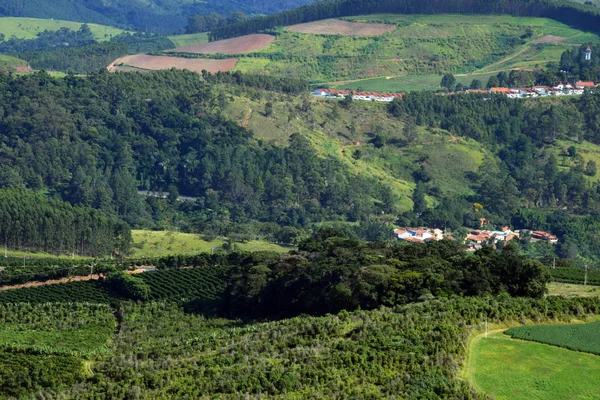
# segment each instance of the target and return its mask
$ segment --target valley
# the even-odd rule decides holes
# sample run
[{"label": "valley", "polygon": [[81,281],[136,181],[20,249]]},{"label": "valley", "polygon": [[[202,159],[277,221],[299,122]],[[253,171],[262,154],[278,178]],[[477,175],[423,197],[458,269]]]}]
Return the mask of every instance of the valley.
[{"label": "valley", "polygon": [[427,0],[235,1],[153,0],[5,1],[0,4],[0,250],[0,398],[5,399],[409,399],[591,399],[598,398],[600,303],[600,3],[556,0],[456,1]]}]

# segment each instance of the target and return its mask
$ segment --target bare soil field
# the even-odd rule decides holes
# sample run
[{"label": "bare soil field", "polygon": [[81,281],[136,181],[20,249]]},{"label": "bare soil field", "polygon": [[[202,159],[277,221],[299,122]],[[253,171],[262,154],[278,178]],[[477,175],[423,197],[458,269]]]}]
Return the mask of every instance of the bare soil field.
[{"label": "bare soil field", "polygon": [[561,44],[562,45],[575,46],[579,46],[579,44],[563,43],[561,43],[569,38],[565,37],[564,37],[552,35],[546,35],[542,37],[535,40],[534,39],[534,43],[539,44],[550,44],[557,45]]},{"label": "bare soil field", "polygon": [[275,36],[264,34],[252,34],[234,38],[216,41],[198,45],[178,48],[170,50],[168,52],[182,52],[208,54],[234,54],[262,50],[271,44],[275,40]]},{"label": "bare soil field", "polygon": [[124,57],[116,61],[113,67],[122,67],[121,64],[131,67],[147,70],[157,70],[174,68],[179,69],[185,69],[199,73],[203,70],[213,73],[220,72],[224,72],[232,70],[238,62],[237,58],[219,60],[213,59],[192,59],[176,57],[162,56],[154,56],[139,54]]},{"label": "bare soil field", "polygon": [[318,21],[294,25],[287,28],[290,31],[302,33],[319,34],[336,34],[349,36],[353,35],[360,36],[367,36],[380,35],[395,30],[397,26],[390,24],[360,23],[334,19],[327,19]]}]

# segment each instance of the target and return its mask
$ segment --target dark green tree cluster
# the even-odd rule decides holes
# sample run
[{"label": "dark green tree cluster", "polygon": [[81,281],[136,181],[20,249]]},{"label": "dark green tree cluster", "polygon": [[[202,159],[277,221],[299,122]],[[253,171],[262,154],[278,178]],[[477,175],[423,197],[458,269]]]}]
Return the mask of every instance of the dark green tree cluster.
[{"label": "dark green tree cluster", "polygon": [[350,310],[358,308],[371,309],[381,305],[392,306],[431,297],[445,297],[455,295],[482,296],[488,294],[508,293],[513,296],[543,297],[549,276],[547,269],[539,262],[519,256],[517,249],[506,246],[502,251],[496,252],[489,248],[467,255],[461,245],[451,241],[433,242],[429,244],[385,247],[379,244],[363,245],[358,240],[342,238],[336,231],[324,229],[311,238],[301,243],[299,253],[285,256],[271,263],[251,263],[233,268],[229,311],[234,316],[286,316],[304,313],[313,314],[335,313],[345,309]]},{"label": "dark green tree cluster", "polygon": [[590,44],[589,46],[592,51],[590,60],[586,60],[586,51],[588,47],[586,44],[566,51],[562,54],[559,66],[560,70],[567,71],[572,79],[596,82],[600,82],[600,46],[596,44]]},{"label": "dark green tree cluster", "polygon": [[85,255],[106,255],[116,252],[127,251],[131,243],[131,236],[129,227],[125,223],[98,210],[80,206],[74,207],[68,203],[56,200],[22,189],[1,189],[0,194],[0,240],[9,248],[31,248],[51,252],[74,252]]},{"label": "dark green tree cluster", "polygon": [[0,53],[6,54],[15,53],[19,53],[31,51],[50,50],[58,48],[62,48],[79,47],[95,43],[96,41],[88,25],[83,24],[79,30],[72,30],[63,27],[56,31],[45,31],[38,33],[36,39],[25,39],[11,38],[8,40],[0,43]]},{"label": "dark green tree cluster", "polygon": [[236,12],[231,12],[225,17],[217,13],[203,14],[200,13],[191,15],[188,19],[188,23],[184,31],[188,34],[203,32],[207,32],[220,27],[241,22],[247,19],[249,17],[242,11],[234,11]]},{"label": "dark green tree cluster", "polygon": [[519,16],[545,17],[554,19],[569,25],[597,32],[599,25],[600,12],[597,8],[566,1],[544,0],[505,0],[501,1],[469,0],[448,1],[438,0],[381,0],[377,1],[365,0],[330,0],[315,3],[269,16],[258,17],[220,28],[214,29],[209,36],[211,40],[216,40],[244,35],[278,27],[331,18],[382,13],[417,14],[450,13],[485,14],[507,14]]}]

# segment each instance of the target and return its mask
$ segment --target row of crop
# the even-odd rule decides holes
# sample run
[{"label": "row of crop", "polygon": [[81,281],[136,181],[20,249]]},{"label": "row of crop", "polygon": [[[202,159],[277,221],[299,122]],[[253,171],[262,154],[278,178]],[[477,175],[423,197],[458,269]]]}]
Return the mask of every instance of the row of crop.
[{"label": "row of crop", "polygon": [[222,270],[221,268],[191,268],[185,269],[157,271],[150,273],[142,274],[141,277],[150,288],[150,298],[154,300],[163,299],[194,299],[201,298],[214,300],[218,299],[225,289],[226,285],[225,281],[218,276]]},{"label": "row of crop", "polygon": [[102,282],[96,281],[77,281],[66,283],[7,290],[0,291],[0,303],[9,303],[24,302],[35,303],[64,302],[111,303],[122,298],[120,296],[109,289]]},{"label": "row of crop", "polygon": [[[556,282],[560,282],[576,284],[583,284],[585,281],[585,277],[586,271],[582,268],[555,268],[550,270],[552,280]],[[587,283],[591,285],[600,285],[600,271],[592,269],[587,269]]]}]

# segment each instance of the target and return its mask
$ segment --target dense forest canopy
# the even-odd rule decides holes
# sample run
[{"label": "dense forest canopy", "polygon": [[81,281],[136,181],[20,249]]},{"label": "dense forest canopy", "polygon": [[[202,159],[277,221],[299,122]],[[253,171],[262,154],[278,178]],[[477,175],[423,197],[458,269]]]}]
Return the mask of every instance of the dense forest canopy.
[{"label": "dense forest canopy", "polygon": [[189,16],[196,14],[204,14],[217,13],[224,16],[231,12],[242,11],[250,15],[257,15],[273,13],[307,4],[307,0],[264,1],[248,0],[233,2],[222,0],[207,2],[191,0],[116,0],[108,2],[99,0],[26,0],[3,0],[0,6],[0,16],[29,17],[48,19],[57,19],[81,22],[92,22],[107,25],[119,26],[151,32],[174,33],[183,31]]},{"label": "dense forest canopy", "polygon": [[[156,198],[150,198],[146,203],[137,193],[138,188],[161,192],[170,191],[198,199],[186,209],[197,229],[208,221],[226,219],[237,223],[257,220],[291,226],[332,219],[360,220],[377,213],[394,213],[395,201],[389,187],[367,175],[354,176],[336,159],[320,157],[303,136],[293,134],[287,147],[253,141],[252,133],[220,116],[220,111],[228,101],[228,95],[216,86],[202,81],[197,74],[181,71],[166,71],[150,74],[110,74],[105,71],[82,78],[71,76],[58,80],[42,73],[26,76],[0,75],[0,126],[3,163],[1,167],[3,187],[20,186],[36,190],[45,189],[71,204],[97,208],[123,219],[133,226],[152,226],[153,215],[161,211]],[[284,90],[291,82],[275,78],[245,79],[238,75],[239,79],[229,78],[241,84],[279,87]]]},{"label": "dense forest canopy", "polygon": [[470,0],[445,1],[441,0],[326,0],[269,16],[257,17],[215,29],[210,34],[210,40],[217,40],[239,36],[277,27],[331,18],[382,13],[415,14],[457,13],[472,14],[508,14],[518,16],[544,17],[553,19],[581,29],[595,31],[599,29],[600,10],[593,6],[583,5],[568,1],[554,0],[506,0],[500,1]]}]

